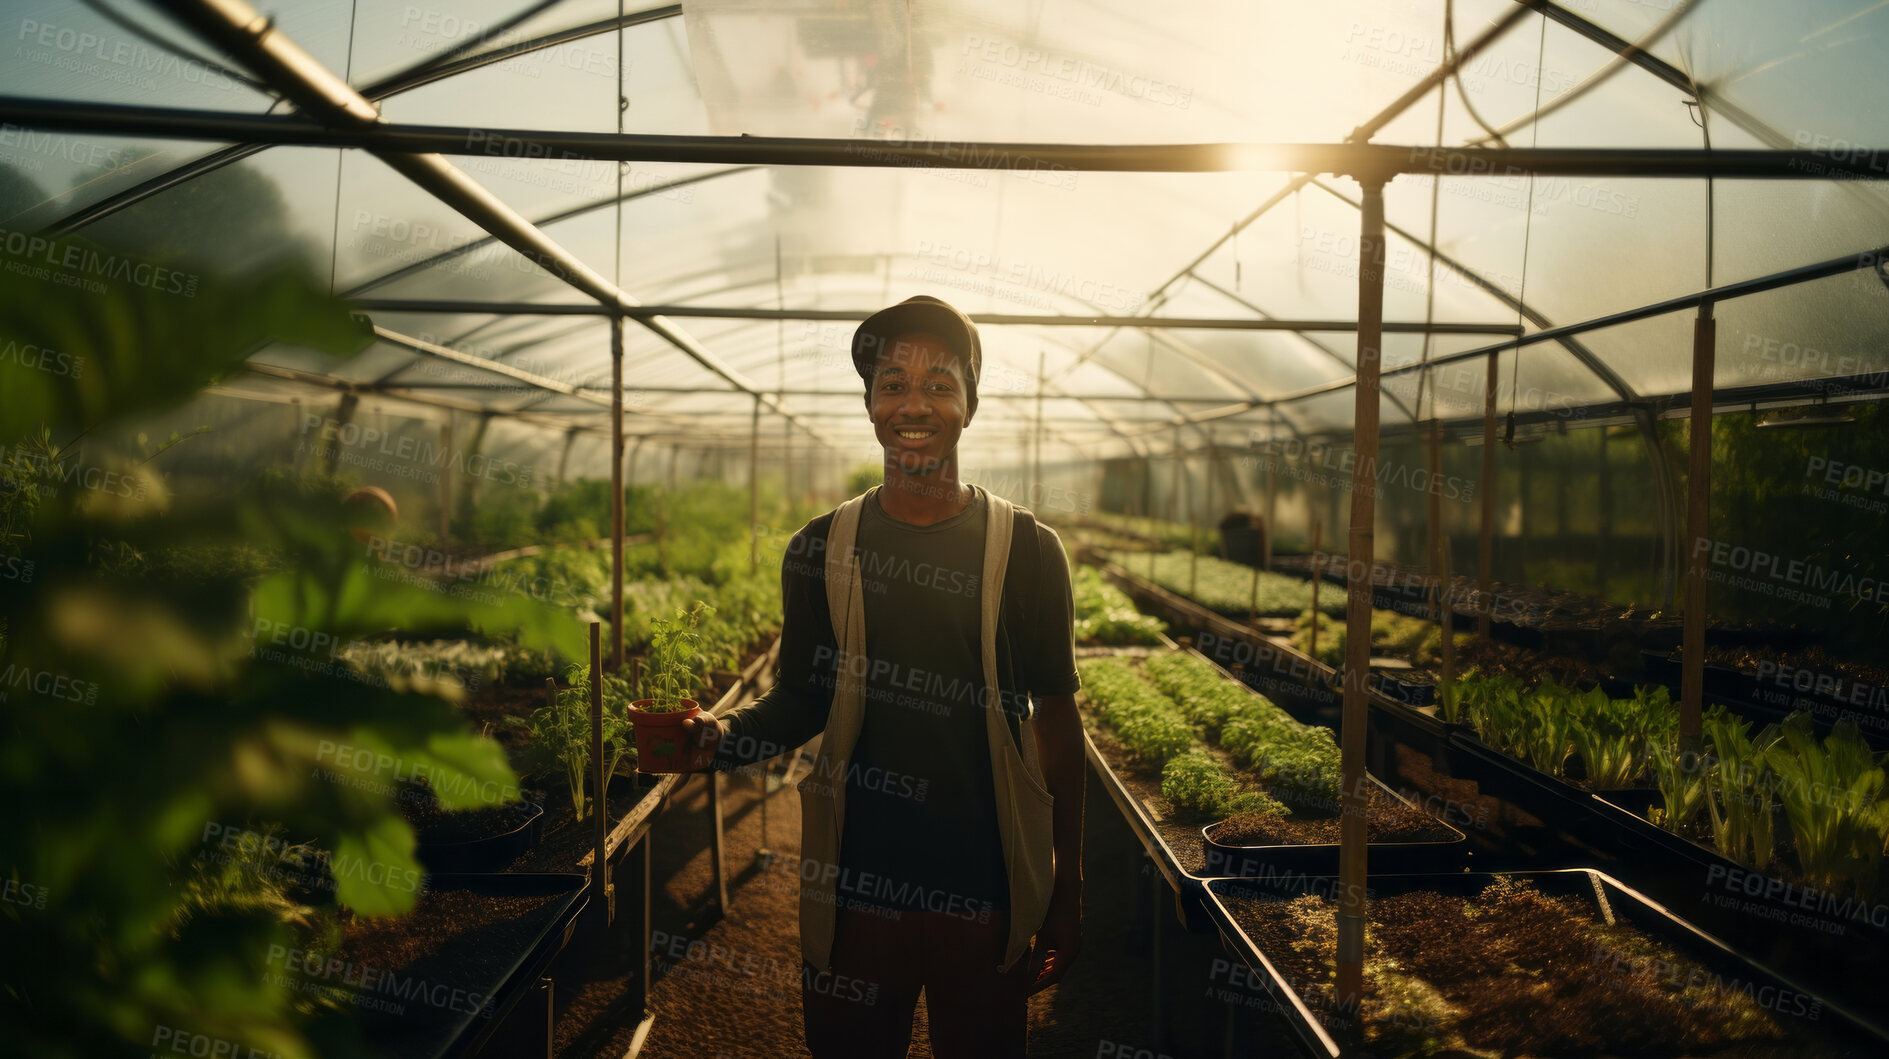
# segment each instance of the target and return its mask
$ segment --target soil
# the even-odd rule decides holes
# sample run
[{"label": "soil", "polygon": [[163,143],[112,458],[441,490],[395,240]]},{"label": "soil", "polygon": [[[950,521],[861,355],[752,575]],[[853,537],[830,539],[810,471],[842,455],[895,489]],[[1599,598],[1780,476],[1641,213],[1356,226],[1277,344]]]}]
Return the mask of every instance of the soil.
[{"label": "soil", "polygon": [[[1341,818],[1337,816],[1306,819],[1296,817],[1284,819],[1256,814],[1237,814],[1213,828],[1212,839],[1223,845],[1256,846],[1302,844],[1334,844],[1340,841]],[[1425,813],[1390,799],[1374,789],[1371,801],[1371,813],[1366,822],[1367,841],[1374,842],[1446,841],[1455,837],[1452,831]]]},{"label": "soil", "polygon": [[1473,666],[1483,675],[1505,675],[1530,684],[1551,678],[1559,683],[1583,687],[1593,686],[1605,678],[1605,674],[1588,660],[1566,656],[1553,656],[1498,641],[1478,639],[1458,647],[1456,655],[1457,669],[1459,673]]},{"label": "soil", "polygon": [[467,889],[424,892],[413,910],[404,916],[354,920],[345,926],[340,958],[356,972],[346,981],[321,979],[322,983],[361,995],[354,1002],[363,1032],[381,1054],[391,1056],[429,1054],[438,1047],[443,1033],[469,1015],[475,1017],[513,966],[549,924],[563,895],[490,896]]},{"label": "soil", "polygon": [[[1367,966],[1364,1015],[1375,1055],[1433,1054],[1442,1048],[1477,1049],[1480,1055],[1577,1057],[1769,1056],[1818,1057],[1860,1056],[1866,1053],[1811,1032],[1804,1018],[1766,1011],[1731,976],[1721,977],[1630,926],[1602,924],[1593,914],[1591,901],[1578,901],[1503,882],[1472,898],[1420,892],[1375,899],[1367,906],[1367,950],[1381,961]],[[1333,1013],[1331,956],[1335,949],[1334,907],[1322,896],[1272,900],[1236,893],[1223,897],[1234,918],[1316,1013]]]},{"label": "soil", "polygon": [[[1083,719],[1090,738],[1125,787],[1146,808],[1158,832],[1168,844],[1178,866],[1194,875],[1206,874],[1206,856],[1200,830],[1221,818],[1178,809],[1161,794],[1161,770],[1150,767],[1085,712]],[[1370,841],[1403,841],[1449,838],[1428,815],[1400,804],[1373,787],[1368,805],[1367,832]],[[1282,799],[1296,810],[1292,816],[1283,819],[1271,818],[1271,844],[1311,844],[1335,842],[1338,823],[1337,808]],[[1231,764],[1230,758],[1217,748],[1208,751]]]},{"label": "soil", "polygon": [[402,781],[395,798],[402,815],[413,827],[420,845],[430,845],[469,842],[506,834],[526,825],[538,810],[537,806],[521,802],[448,812],[441,809],[428,784]]},{"label": "soil", "polygon": [[[1761,664],[1770,663],[1787,678],[1797,677],[1793,670],[1803,670],[1814,676],[1829,675],[1878,688],[1889,686],[1889,666],[1837,657],[1821,646],[1792,649],[1767,645],[1742,645],[1738,646],[1707,646],[1705,653],[1707,660],[1734,668],[1746,676],[1758,676]],[[1682,653],[1675,649],[1670,659],[1678,662]]]},{"label": "soil", "polygon": [[[563,778],[557,777],[557,786],[549,790],[540,840],[504,870],[515,872],[563,872],[578,871],[578,861],[595,847],[594,817],[588,815],[578,822]],[[650,789],[656,779],[620,774],[610,778],[607,790],[606,806],[611,825],[633,810],[643,798],[654,796]]]},{"label": "soil", "polygon": [[[642,1055],[766,1059],[804,1055],[796,868],[801,844],[798,794],[779,784],[768,796],[767,830],[763,831],[758,778],[739,774],[723,780],[730,909],[723,915],[713,904],[707,783],[691,778],[658,820],[652,838],[653,979],[647,1008],[654,1016]],[[1150,974],[1160,974],[1174,1026],[1161,1052],[1174,1056],[1217,1055],[1228,1007],[1214,993],[1227,985],[1224,955],[1216,935],[1186,935],[1173,923],[1171,899],[1155,907],[1169,917],[1158,973],[1148,952],[1145,918],[1151,903],[1148,874],[1122,868],[1140,858],[1140,848],[1113,804],[1091,781],[1086,803],[1082,950],[1062,983],[1030,999],[1029,1055],[1094,1057],[1100,1042],[1120,1042],[1123,1054],[1153,1043],[1148,1020]],[[621,904],[618,924],[594,951],[574,942],[572,957],[591,950],[584,978],[559,973],[556,1053],[559,1059],[617,1059],[625,1054],[637,1028],[637,1014],[624,1003],[639,945],[625,932]],[[931,1057],[926,1004],[920,997],[908,1056]],[[763,845],[775,854],[766,868],[754,855]],[[1287,1054],[1262,1046],[1251,1054]],[[1263,1029],[1281,1035],[1270,1019]],[[1256,1007],[1262,998],[1241,998]]]}]

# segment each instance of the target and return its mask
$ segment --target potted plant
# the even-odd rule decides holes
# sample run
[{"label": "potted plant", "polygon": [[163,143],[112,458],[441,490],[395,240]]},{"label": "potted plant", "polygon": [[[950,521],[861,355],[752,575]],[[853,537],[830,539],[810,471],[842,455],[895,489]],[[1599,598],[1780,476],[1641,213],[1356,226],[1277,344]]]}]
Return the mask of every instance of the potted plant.
[{"label": "potted plant", "polygon": [[705,681],[705,663],[698,624],[715,609],[699,599],[689,611],[678,609],[675,619],[653,618],[648,649],[641,663],[639,687],[643,696],[630,704],[629,714],[634,727],[639,773],[670,773],[688,771],[688,751],[682,744],[682,722],[701,713],[701,706],[688,696]]}]

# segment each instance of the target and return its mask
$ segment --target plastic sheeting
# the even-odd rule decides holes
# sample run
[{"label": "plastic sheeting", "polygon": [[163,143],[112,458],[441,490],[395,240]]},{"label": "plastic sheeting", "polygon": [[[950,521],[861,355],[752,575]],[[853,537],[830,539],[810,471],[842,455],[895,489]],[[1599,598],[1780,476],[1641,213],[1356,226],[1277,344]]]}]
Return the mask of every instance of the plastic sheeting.
[{"label": "plastic sheeting", "polygon": [[[635,6],[573,0],[519,19],[521,0],[437,4],[359,0],[275,5],[280,27],[319,61],[376,97],[389,122],[598,131],[1031,143],[1339,142],[1513,7],[1504,0],[1445,3],[1383,0],[1342,5],[921,2],[815,0],[784,9],[729,0],[684,3],[681,15],[614,28]],[[498,150],[452,161],[634,297],[648,304],[869,311],[917,292],[936,293],[971,313],[1349,320],[1356,308],[1357,185],[1323,176],[1288,193],[1289,173],[1079,173],[1019,156],[1010,169],[747,167],[515,159]],[[1558,22],[1533,13],[1376,134],[1381,143],[1633,147],[1811,147],[1837,153],[1889,141],[1889,115],[1879,104],[1889,7],[1864,0],[1774,5],[1748,0],[1577,0]],[[1510,173],[1398,177],[1387,190],[1386,319],[1551,328],[1889,243],[1889,198],[1876,183],[1536,178]],[[364,152],[270,147],[146,195],[128,192],[227,145],[70,134],[0,128],[0,228],[32,231],[58,225],[232,266],[293,254],[357,297],[575,304],[584,298]],[[980,419],[965,439],[967,456],[994,463],[1034,434],[1040,389],[1050,462],[1153,452],[1176,440],[1163,423],[1225,403],[1215,441],[1348,431],[1353,333],[989,325]],[[123,25],[74,0],[10,4],[0,93],[258,113],[286,108],[153,8],[109,0]],[[1789,384],[1889,370],[1883,283],[1864,271],[1721,304],[1719,385]],[[1504,413],[1680,394],[1689,387],[1689,312],[1504,351],[1496,369]],[[671,321],[764,390],[793,390],[783,402],[842,453],[868,452],[871,442],[847,348],[851,322],[690,318]],[[584,470],[606,455],[588,444],[608,409],[386,342],[344,366],[273,348],[256,361],[383,386],[385,402],[422,399],[519,417],[553,453],[573,426],[585,432]],[[377,312],[379,326],[604,395],[609,379],[607,323],[595,318]],[[744,447],[754,400],[633,321],[625,325],[632,433]],[[1435,372],[1419,399],[1414,372],[1387,381],[1382,415],[1390,432],[1421,416],[1479,418],[1484,362],[1478,357]],[[1498,343],[1494,336],[1386,336],[1386,368]],[[429,64],[508,49],[505,58],[414,87],[386,88]],[[1647,49],[1654,70],[1628,63],[1568,23],[1585,22]],[[272,378],[243,384],[332,402],[320,383]],[[516,48],[553,32],[568,38],[544,48]]]}]

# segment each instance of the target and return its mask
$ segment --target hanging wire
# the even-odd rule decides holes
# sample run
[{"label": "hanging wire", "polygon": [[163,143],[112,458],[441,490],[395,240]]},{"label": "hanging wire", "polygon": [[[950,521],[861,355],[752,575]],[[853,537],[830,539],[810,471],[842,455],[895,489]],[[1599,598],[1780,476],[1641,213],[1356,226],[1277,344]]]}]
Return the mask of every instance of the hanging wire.
[{"label": "hanging wire", "polygon": [[[330,294],[337,292],[340,239],[339,232],[344,161],[347,151],[337,149],[333,224],[331,233],[330,256]],[[347,50],[344,67],[344,80],[351,82],[352,53],[358,14],[358,0],[350,4],[350,15]],[[269,109],[274,110],[274,102]]]},{"label": "hanging wire", "polygon": [[[1432,420],[1439,419],[1429,360],[1432,350],[1434,337],[1429,328],[1434,321],[1436,262],[1435,264],[1441,175],[1434,175],[1431,180],[1432,192],[1430,201],[1429,230],[1425,245],[1427,266],[1426,277],[1425,331],[1423,335],[1420,356],[1421,369],[1418,375],[1418,388],[1410,411],[1414,420],[1421,420],[1426,389],[1430,395]],[[1439,148],[1443,146],[1447,93],[1439,89],[1435,141]],[[1445,41],[1450,37],[1449,8],[1446,4],[1445,19]]]},{"label": "hanging wire", "polygon": [[274,90],[264,83],[187,49],[144,27],[100,0],[80,0],[83,4],[101,17],[136,37],[185,61],[199,64],[209,71],[242,84],[262,94],[274,96]]},{"label": "hanging wire", "polygon": [[[1705,101],[1706,95],[1700,88],[1692,72],[1691,50],[1689,46],[1681,46],[1679,55],[1693,98],[1684,102],[1693,123],[1701,129],[1704,151],[1712,151],[1709,126],[1709,112]],[[1715,180],[1709,174],[1706,178],[1705,289],[1711,289],[1713,285],[1715,254]]]},{"label": "hanging wire", "polygon": [[[1455,65],[1453,59],[1456,51],[1453,35],[1453,0],[1446,0],[1444,16],[1444,41],[1443,62],[1450,70],[1450,78],[1465,109],[1470,116],[1487,134],[1488,139],[1503,147],[1509,146],[1503,136],[1484,120],[1471,102],[1462,79],[1460,66]],[[1537,81],[1537,109],[1539,106],[1539,75]]]},{"label": "hanging wire", "polygon": [[[429,60],[416,66],[412,72],[419,73],[442,67],[465,55],[486,42],[500,38],[512,29],[541,13],[559,4],[564,0],[540,0],[516,14],[473,35],[468,39],[443,51]],[[619,3],[619,19],[623,13],[623,6]]]},{"label": "hanging wire", "polygon": [[[1519,332],[1524,323],[1522,306],[1526,306],[1526,285],[1532,235],[1533,205],[1536,187],[1535,173],[1529,174],[1529,187],[1525,216],[1524,243],[1517,298],[1517,327]],[[1503,441],[1510,450],[1515,449],[1516,412],[1519,390],[1521,344],[1518,340],[1514,348],[1510,405],[1506,420]],[[1539,110],[1543,79],[1541,75],[1545,61],[1545,42],[1547,19],[1544,15],[1541,19],[1541,29],[1539,34],[1534,107]],[[1531,148],[1538,146],[1540,122],[1536,122],[1531,127]]]}]

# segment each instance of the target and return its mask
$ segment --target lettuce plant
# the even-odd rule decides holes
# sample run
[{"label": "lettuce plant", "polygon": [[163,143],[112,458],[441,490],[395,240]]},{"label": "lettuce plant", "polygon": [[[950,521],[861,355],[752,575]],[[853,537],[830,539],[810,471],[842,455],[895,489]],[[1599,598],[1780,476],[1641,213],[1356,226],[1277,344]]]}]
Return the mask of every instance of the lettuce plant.
[{"label": "lettuce plant", "polygon": [[1874,892],[1889,833],[1889,800],[1885,799],[1884,755],[1873,752],[1860,736],[1853,721],[1840,722],[1820,743],[1807,714],[1798,712],[1785,719],[1778,741],[1764,748],[1765,760],[1776,778],[1776,789],[1790,827],[1800,868],[1811,884],[1826,889],[1856,888],[1865,894]]},{"label": "lettuce plant", "polygon": [[1716,762],[1706,773],[1706,804],[1717,849],[1728,857],[1762,871],[1769,866],[1775,843],[1773,825],[1774,785],[1767,760],[1768,753],[1781,737],[1776,725],[1766,725],[1755,738],[1749,734],[1751,724],[1716,705],[1701,716],[1702,732]]}]

